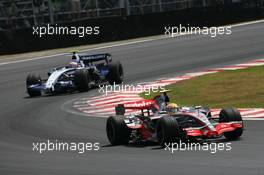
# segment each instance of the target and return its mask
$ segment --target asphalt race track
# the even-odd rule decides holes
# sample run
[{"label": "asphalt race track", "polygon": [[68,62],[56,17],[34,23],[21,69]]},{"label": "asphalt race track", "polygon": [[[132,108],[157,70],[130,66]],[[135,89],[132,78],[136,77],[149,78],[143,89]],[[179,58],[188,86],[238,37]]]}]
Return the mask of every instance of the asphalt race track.
[{"label": "asphalt race track", "polygon": [[[28,73],[39,72],[44,75],[53,67],[60,66],[68,63],[71,57],[60,56],[33,61],[17,63],[0,66],[0,90],[1,94],[0,117],[0,175],[7,175],[11,174],[18,175],[46,175],[59,174],[63,175],[92,174],[98,175],[103,174],[146,174],[215,174],[264,175],[264,152],[263,145],[264,121],[245,121],[246,130],[241,140],[232,142],[232,150],[227,152],[223,151],[214,154],[204,151],[178,151],[172,154],[156,145],[136,146],[120,146],[110,147],[107,139],[105,129],[105,118],[98,118],[76,115],[64,111],[62,105],[71,100],[97,94],[96,88],[88,93],[47,96],[39,98],[28,98],[25,92],[25,80]],[[259,23],[233,28],[231,36],[220,36],[215,38],[193,35],[158,40],[154,41],[96,50],[89,53],[108,52],[113,54],[114,58],[119,60],[123,63],[126,76],[125,83],[133,83],[147,81],[161,77],[190,72],[258,59],[264,57],[264,23]],[[69,142],[100,142],[100,150],[79,154],[75,152],[46,152],[42,154],[32,151],[32,143],[45,141],[48,139]]]}]

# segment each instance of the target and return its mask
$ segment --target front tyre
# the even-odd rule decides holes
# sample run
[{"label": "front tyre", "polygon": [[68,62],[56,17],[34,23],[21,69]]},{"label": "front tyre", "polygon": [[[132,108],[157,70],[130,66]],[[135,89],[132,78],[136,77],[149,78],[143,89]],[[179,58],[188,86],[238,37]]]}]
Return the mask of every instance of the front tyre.
[{"label": "front tyre", "polygon": [[89,90],[90,88],[90,78],[89,73],[87,69],[77,69],[75,72],[74,79],[74,83],[76,87],[79,92],[85,92]]},{"label": "front tyre", "polygon": [[123,68],[122,64],[118,61],[114,62],[109,63],[109,73],[107,77],[110,84],[121,84],[123,81],[124,75]]},{"label": "front tyre", "polygon": [[112,145],[116,145],[127,144],[129,141],[130,136],[131,132],[129,128],[127,126],[124,120],[124,116],[111,116],[107,119],[106,130],[108,139]]},{"label": "front tyre", "polygon": [[160,118],[157,124],[157,137],[158,141],[161,146],[165,146],[165,144],[170,144],[179,141],[180,137],[180,129],[177,121],[174,117],[166,116],[161,118]]},{"label": "front tyre", "polygon": [[40,76],[36,76],[35,74],[30,74],[27,76],[26,83],[27,93],[28,93],[30,97],[32,97],[41,96],[41,92],[40,91],[36,91],[29,87],[33,85],[37,85],[41,84],[42,80],[41,80]]},{"label": "front tyre", "polygon": [[[233,108],[229,108],[225,109],[222,109],[219,115],[219,121],[220,123],[224,122],[241,121],[243,126],[243,121],[240,113],[237,109]],[[228,140],[234,140],[239,138],[243,133],[243,128],[239,128],[235,130],[230,132],[225,132],[224,135]]]}]

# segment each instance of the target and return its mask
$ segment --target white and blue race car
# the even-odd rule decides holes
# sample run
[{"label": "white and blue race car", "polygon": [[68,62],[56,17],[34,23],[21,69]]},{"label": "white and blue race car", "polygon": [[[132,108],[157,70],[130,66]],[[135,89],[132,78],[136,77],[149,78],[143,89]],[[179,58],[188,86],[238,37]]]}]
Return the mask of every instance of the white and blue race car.
[{"label": "white and blue race car", "polygon": [[51,94],[71,92],[75,91],[84,92],[89,90],[90,88],[109,83],[112,84],[119,84],[123,82],[124,75],[123,70],[122,64],[118,61],[112,61],[112,57],[109,53],[90,55],[81,55],[74,51],[73,53],[72,60],[70,66],[55,68],[47,74],[49,75],[48,79],[44,80],[34,74],[28,74],[26,81],[26,86],[27,92],[31,97],[40,96],[43,94]]}]

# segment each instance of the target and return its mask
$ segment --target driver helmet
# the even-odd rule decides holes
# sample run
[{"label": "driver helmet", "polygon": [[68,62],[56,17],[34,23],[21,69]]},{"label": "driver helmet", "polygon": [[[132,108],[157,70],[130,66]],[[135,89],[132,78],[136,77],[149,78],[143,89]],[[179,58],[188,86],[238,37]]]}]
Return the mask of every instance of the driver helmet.
[{"label": "driver helmet", "polygon": [[72,59],[73,61],[77,60],[76,56],[77,55],[73,54]]},{"label": "driver helmet", "polygon": [[73,51],[72,54],[73,54],[72,57],[72,61],[79,62],[80,62],[80,59],[78,54],[77,51]]},{"label": "driver helmet", "polygon": [[175,103],[171,103],[166,106],[166,110],[167,114],[175,114],[177,111],[178,105]]}]

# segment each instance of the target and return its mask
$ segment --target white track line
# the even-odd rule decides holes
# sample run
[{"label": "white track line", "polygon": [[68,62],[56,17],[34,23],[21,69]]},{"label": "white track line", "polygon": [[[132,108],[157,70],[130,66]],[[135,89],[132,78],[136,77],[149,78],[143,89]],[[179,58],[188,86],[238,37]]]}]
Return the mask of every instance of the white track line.
[{"label": "white track line", "polygon": [[[114,44],[110,45],[97,47],[89,49],[82,50],[81,52],[86,52],[96,50],[104,49],[109,48],[122,46],[134,44],[153,41],[170,38],[172,37],[163,36],[159,35],[158,38],[144,39],[140,39],[136,41],[127,42],[118,44]],[[29,58],[31,59],[25,59],[21,60],[11,61],[0,63],[0,66],[17,63],[27,62],[28,61],[33,61],[48,58],[59,56],[67,55],[69,53],[58,53],[60,54],[56,54],[39,57]],[[227,25],[225,26],[236,27],[250,25],[264,22],[264,20],[257,20],[255,21],[247,22],[236,24],[231,25]],[[177,35],[180,36],[184,36],[182,35]]]},{"label": "white track line", "polygon": [[[140,40],[136,41],[129,42],[117,44],[114,44],[106,46],[102,46],[89,49],[82,50],[81,52],[86,52],[90,51],[103,49],[115,47],[128,45],[140,43],[144,42],[148,42],[158,40],[164,39],[169,37],[165,36],[160,37],[162,36],[160,36],[159,38],[147,39]],[[41,59],[49,58],[59,56],[63,56],[69,54],[67,53],[60,53],[58,54],[48,55],[46,56],[30,58],[31,59],[25,59],[21,60],[11,61],[0,63],[0,66],[10,64],[16,63],[20,63],[29,61],[33,61]]]},{"label": "white track line", "polygon": [[244,119],[243,117],[243,120],[252,121],[264,121],[264,118],[249,118],[245,117]]},{"label": "white track line", "polygon": [[260,66],[264,65],[264,61],[263,63],[261,62],[257,63],[250,63],[238,64],[235,66],[248,66],[249,67]]}]

